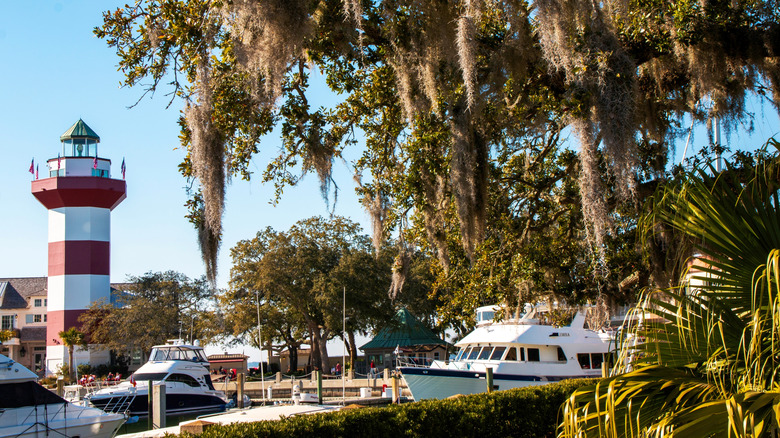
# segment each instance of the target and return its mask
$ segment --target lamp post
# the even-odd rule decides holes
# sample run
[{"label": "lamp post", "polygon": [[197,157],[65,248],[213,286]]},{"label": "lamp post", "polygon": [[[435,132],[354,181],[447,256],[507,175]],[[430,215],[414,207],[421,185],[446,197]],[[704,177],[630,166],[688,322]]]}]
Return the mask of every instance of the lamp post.
[{"label": "lamp post", "polygon": [[262,357],[262,342],[260,320],[260,304],[259,291],[256,291],[256,295],[257,303],[256,301],[257,317],[258,345],[260,352],[259,368],[261,376],[261,383],[263,403],[265,406],[266,398],[266,390],[264,382],[264,373]]}]

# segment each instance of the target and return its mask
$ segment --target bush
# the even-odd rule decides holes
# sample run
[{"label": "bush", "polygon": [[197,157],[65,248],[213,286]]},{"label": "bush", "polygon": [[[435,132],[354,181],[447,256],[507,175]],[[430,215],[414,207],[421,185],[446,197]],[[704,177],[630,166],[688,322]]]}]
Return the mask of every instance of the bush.
[{"label": "bush", "polygon": [[254,423],[239,423],[207,429],[200,437],[205,438],[249,437],[296,437],[305,436],[328,437],[363,436],[395,438],[417,436],[431,437],[443,435],[460,436],[543,437],[554,437],[560,418],[560,407],[574,390],[593,383],[593,380],[579,379],[539,386],[500,391],[489,394],[477,394],[446,400],[430,400],[381,408],[367,408],[322,414],[291,417],[276,421],[266,421]]},{"label": "bush", "polygon": [[77,365],[77,372],[79,376],[82,376],[92,374],[92,368],[90,364],[81,364]]}]

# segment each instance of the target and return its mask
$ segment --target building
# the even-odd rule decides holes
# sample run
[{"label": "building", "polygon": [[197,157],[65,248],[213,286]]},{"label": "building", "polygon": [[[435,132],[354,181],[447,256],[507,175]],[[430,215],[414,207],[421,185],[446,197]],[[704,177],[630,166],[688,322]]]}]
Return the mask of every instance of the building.
[{"label": "building", "polygon": [[395,315],[390,323],[381,329],[372,340],[360,347],[369,363],[373,361],[375,366],[379,370],[395,367],[394,360],[397,355],[402,355],[407,358],[419,360],[423,362],[429,362],[433,360],[445,359],[449,344],[440,338],[429,328],[424,325],[405,308],[401,308]]},{"label": "building", "polygon": [[[0,330],[11,330],[12,338],[0,344],[0,352],[42,376],[45,374],[47,329],[48,321],[48,302],[47,277],[29,277],[27,278],[0,278]],[[86,350],[78,348],[75,352],[75,364],[92,363],[96,364],[108,362],[107,358],[101,362],[99,357],[85,357]],[[112,301],[122,291],[127,289],[128,285],[124,283],[115,283],[110,285]]]},{"label": "building", "polygon": [[[60,342],[58,333],[78,325],[78,316],[97,300],[110,300],[110,213],[126,198],[126,184],[124,180],[112,179],[110,172],[111,161],[98,155],[99,136],[81,118],[60,137],[62,151],[47,161],[49,177],[32,181],[31,190],[36,199],[48,210],[48,237],[47,316],[45,342],[46,346],[44,369],[46,374],[55,373],[63,363],[67,363],[67,348]],[[91,363],[108,363],[108,352],[81,350],[79,360]]]}]

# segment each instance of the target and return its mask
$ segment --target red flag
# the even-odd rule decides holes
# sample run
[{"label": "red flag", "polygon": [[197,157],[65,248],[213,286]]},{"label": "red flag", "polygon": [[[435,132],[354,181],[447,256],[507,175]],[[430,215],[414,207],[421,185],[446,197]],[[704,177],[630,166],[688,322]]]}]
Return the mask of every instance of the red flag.
[{"label": "red flag", "polygon": [[98,167],[98,163],[96,155],[93,160],[93,169],[97,169]]},{"label": "red flag", "polygon": [[29,167],[29,172],[32,174],[34,174],[34,157],[31,162],[30,169]]}]

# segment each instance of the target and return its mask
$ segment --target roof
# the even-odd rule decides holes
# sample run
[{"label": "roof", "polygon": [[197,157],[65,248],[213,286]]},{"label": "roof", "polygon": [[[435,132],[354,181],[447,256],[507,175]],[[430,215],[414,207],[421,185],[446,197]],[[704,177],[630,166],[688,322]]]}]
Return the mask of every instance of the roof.
[{"label": "roof", "polygon": [[62,141],[75,138],[91,138],[97,140],[99,143],[100,139],[99,136],[81,119],[80,119],[64,133],[61,135],[60,140]]},{"label": "roof", "polygon": [[20,339],[22,342],[37,341],[45,341],[46,337],[47,327],[22,327],[21,330]]},{"label": "roof", "polygon": [[[18,278],[0,278],[0,309],[18,309],[27,308],[29,304],[28,300],[32,297],[39,297],[46,298],[48,295],[47,289],[48,281],[47,277],[22,277]],[[111,300],[112,304],[116,304],[116,297],[131,287],[133,283],[111,283]]]},{"label": "roof", "polygon": [[28,299],[34,296],[47,297],[47,277],[30,277],[28,278],[0,278],[0,309],[23,309],[28,307]]},{"label": "roof", "polygon": [[432,330],[423,324],[406,309],[402,308],[395,315],[391,323],[381,329],[372,340],[360,347],[361,350],[374,349],[400,348],[427,345],[442,345],[446,347],[447,343],[439,338]]}]

